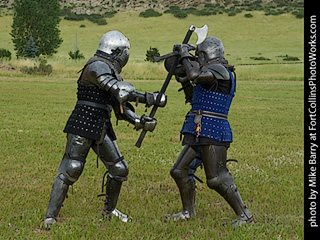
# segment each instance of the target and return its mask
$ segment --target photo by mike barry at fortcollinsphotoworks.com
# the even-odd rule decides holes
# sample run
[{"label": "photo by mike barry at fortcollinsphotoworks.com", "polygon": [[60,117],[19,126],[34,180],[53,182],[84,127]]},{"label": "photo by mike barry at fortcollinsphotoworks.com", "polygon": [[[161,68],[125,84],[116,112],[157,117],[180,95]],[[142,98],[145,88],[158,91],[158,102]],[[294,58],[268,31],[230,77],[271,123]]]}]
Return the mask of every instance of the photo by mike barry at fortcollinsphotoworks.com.
[{"label": "photo by mike barry at fortcollinsphotoworks.com", "polygon": [[305,84],[304,82],[305,90],[305,162],[305,233],[309,233],[318,230],[318,222],[317,213],[318,201],[317,178],[317,155],[318,147],[317,124],[317,15],[309,15],[305,17]]}]

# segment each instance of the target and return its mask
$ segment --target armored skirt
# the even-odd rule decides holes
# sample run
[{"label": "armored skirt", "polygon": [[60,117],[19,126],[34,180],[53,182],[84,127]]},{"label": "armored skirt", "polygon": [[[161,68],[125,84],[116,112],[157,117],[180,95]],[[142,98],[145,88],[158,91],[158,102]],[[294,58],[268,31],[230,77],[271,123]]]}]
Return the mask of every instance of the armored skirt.
[{"label": "armored skirt", "polygon": [[110,120],[111,114],[111,108],[107,105],[111,103],[110,96],[103,90],[96,86],[85,86],[78,84],[78,90],[77,94],[78,96],[78,100],[68,120],[64,129],[64,133],[70,133],[78,135],[99,141],[106,133],[113,140],[117,140]]}]

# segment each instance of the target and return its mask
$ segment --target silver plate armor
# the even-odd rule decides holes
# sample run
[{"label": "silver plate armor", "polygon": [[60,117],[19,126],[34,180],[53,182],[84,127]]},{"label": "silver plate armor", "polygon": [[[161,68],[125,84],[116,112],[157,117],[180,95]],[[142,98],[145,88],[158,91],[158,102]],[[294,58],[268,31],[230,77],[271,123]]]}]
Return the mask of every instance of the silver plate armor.
[{"label": "silver plate armor", "polygon": [[103,35],[100,41],[99,45],[98,50],[110,55],[120,64],[121,68],[125,66],[128,61],[129,57],[129,53],[130,45],[129,41],[121,32],[114,30],[116,31],[110,31]]}]

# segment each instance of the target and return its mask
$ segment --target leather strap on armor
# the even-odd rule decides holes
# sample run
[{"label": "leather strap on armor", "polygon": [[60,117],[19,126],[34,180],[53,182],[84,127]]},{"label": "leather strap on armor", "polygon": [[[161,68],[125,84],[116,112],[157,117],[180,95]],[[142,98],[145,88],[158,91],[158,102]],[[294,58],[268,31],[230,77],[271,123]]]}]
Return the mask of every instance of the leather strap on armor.
[{"label": "leather strap on armor", "polygon": [[190,110],[187,115],[187,117],[190,116],[201,116],[212,117],[226,120],[228,119],[228,115],[219,113],[212,112],[208,111],[198,110]]},{"label": "leather strap on armor", "polygon": [[89,101],[82,100],[78,100],[76,104],[79,105],[85,105],[97,108],[106,109],[109,107],[106,105],[93,102]]}]

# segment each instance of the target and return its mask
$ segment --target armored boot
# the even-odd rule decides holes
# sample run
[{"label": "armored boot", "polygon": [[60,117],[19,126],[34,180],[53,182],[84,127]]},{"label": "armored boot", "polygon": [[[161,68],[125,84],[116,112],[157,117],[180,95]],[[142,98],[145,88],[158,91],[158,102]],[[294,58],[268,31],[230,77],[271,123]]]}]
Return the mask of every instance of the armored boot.
[{"label": "armored boot", "polygon": [[194,208],[195,204],[195,194],[196,196],[195,188],[195,184],[194,180],[190,180],[185,184],[178,184],[179,189],[183,207],[183,211],[176,214],[168,214],[164,215],[168,218],[171,217],[176,221],[181,220],[187,220],[192,217],[196,216],[196,212]]},{"label": "armored boot", "polygon": [[195,183],[192,179],[191,181],[189,180],[184,188],[182,189],[179,188],[182,201],[183,208],[183,212],[188,212],[190,217],[196,216],[196,212],[194,208],[195,204],[195,194],[196,196],[195,187]]},{"label": "armored boot", "polygon": [[232,175],[228,172],[223,172],[225,173],[220,175],[220,176],[210,180],[207,183],[209,187],[215,190],[226,200],[236,213],[237,217],[232,223],[233,227],[237,227],[243,224],[251,222],[253,219],[252,213],[248,210],[246,205],[244,204],[237,187],[234,184]]},{"label": "armored boot", "polygon": [[65,182],[61,180],[59,176],[55,179],[55,180],[52,188],[50,200],[45,218],[44,222],[44,226],[45,228],[49,228],[52,226],[51,225],[55,224],[57,220],[56,219],[61,208],[64,200],[66,198],[69,186]]},{"label": "armored boot", "polygon": [[195,188],[195,184],[194,180],[190,180],[186,183],[182,181],[178,181],[177,184],[179,189],[183,207],[183,211],[176,214],[167,214],[165,215],[167,218],[172,217],[175,221],[188,219],[191,217],[196,216],[196,212],[194,208],[195,206],[195,197],[196,193]]},{"label": "armored boot", "polygon": [[188,182],[184,181],[189,178],[185,178],[185,180],[179,178],[175,178],[176,177],[175,172],[177,170],[173,170],[172,172],[171,170],[171,175],[174,177],[176,182],[179,189],[182,203],[182,212],[180,212],[176,214],[167,214],[165,215],[167,218],[172,216],[175,221],[182,219],[188,219],[192,217],[196,216],[196,212],[194,208],[195,204],[196,192],[195,188],[196,189],[194,180],[188,180],[186,181]]},{"label": "armored boot", "polygon": [[122,181],[118,181],[108,176],[106,190],[106,197],[103,212],[103,216],[107,216],[110,220],[113,217],[118,217],[121,221],[126,222],[131,222],[132,218],[127,215],[122,213],[118,210],[117,211],[116,206],[120,192],[122,184]]},{"label": "armored boot", "polygon": [[190,215],[188,211],[184,211],[174,214],[166,214],[165,217],[168,218],[173,218],[174,221],[185,220],[186,220],[190,219]]},{"label": "armored boot", "polygon": [[240,194],[237,187],[234,184],[229,187],[228,192],[223,195],[222,195],[229,204],[233,209],[237,215],[237,219],[236,219],[232,222],[232,226],[237,227],[247,223],[252,222],[253,218],[252,214],[248,209],[246,205],[244,204]]}]

